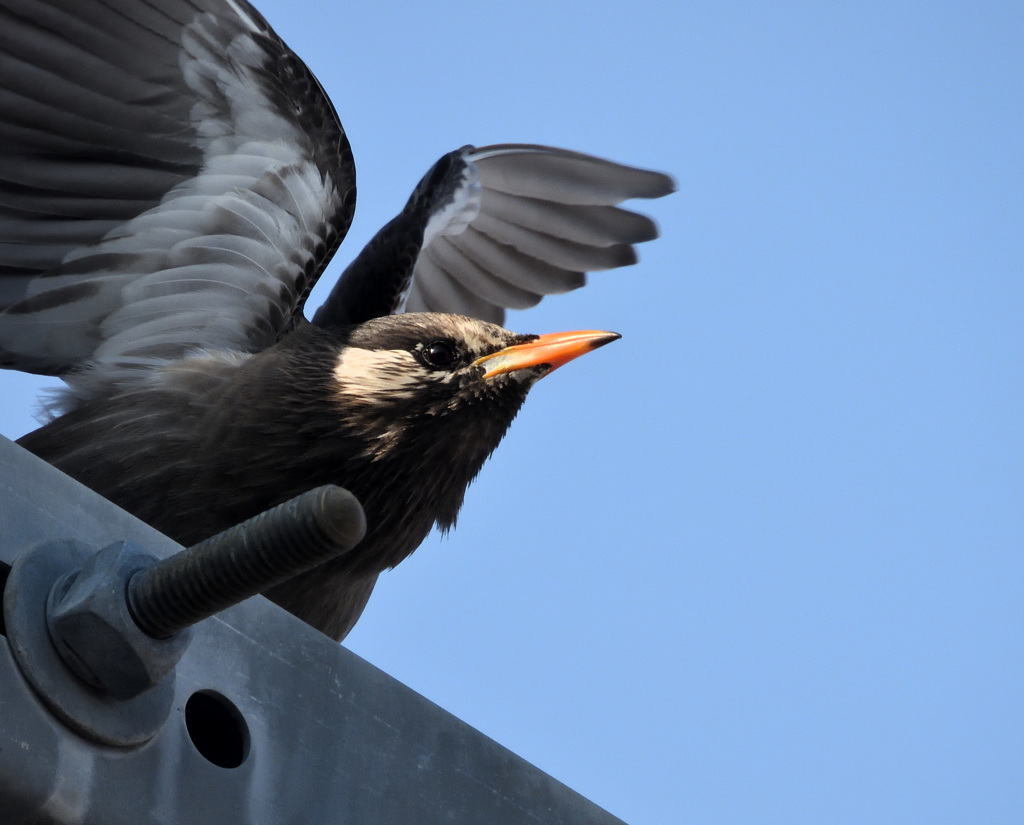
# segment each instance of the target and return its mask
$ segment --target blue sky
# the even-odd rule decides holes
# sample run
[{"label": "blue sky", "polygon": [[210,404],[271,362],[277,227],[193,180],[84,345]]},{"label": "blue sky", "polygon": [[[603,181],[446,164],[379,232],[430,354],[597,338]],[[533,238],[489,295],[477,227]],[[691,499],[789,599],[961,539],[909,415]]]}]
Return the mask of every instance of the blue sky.
[{"label": "blue sky", "polygon": [[[633,825],[660,823],[1020,823],[1024,818],[1024,339],[1024,7],[1019,3],[495,3],[397,4],[263,1],[258,7],[321,79],[349,132],[359,171],[358,214],[339,264],[395,213],[436,156],[465,143],[539,141],[672,172],[680,191],[641,208],[660,222],[663,238],[644,247],[637,268],[592,276],[589,288],[508,318],[523,333],[606,327],[624,338],[543,380],[469,495],[456,531],[427,544],[382,583],[347,646]],[[3,374],[0,431],[13,438],[31,428],[36,381]]]}]

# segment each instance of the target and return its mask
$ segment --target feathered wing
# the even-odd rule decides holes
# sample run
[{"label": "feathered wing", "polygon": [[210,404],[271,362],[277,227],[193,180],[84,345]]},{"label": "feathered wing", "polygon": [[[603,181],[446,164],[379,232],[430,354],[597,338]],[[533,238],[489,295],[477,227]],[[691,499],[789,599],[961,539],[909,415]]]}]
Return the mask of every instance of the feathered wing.
[{"label": "feathered wing", "polygon": [[296,321],[308,292],[347,231],[354,207],[355,179],[349,144],[330,102],[311,73],[245,0],[6,0],[0,10],[0,366],[62,376],[84,397],[112,384],[137,380],[154,366],[198,348],[229,348],[251,353],[269,346]]},{"label": "feathered wing", "polygon": [[464,314],[501,324],[507,308],[522,309],[535,305],[545,295],[565,292],[584,285],[587,273],[636,263],[635,244],[656,238],[658,229],[651,219],[617,206],[628,199],[661,197],[675,190],[672,177],[567,150],[524,144],[508,144],[476,148],[468,146],[444,156],[421,181],[403,211],[379,233],[347,269],[313,321],[321,325],[358,322],[375,315],[406,311],[438,311]]}]

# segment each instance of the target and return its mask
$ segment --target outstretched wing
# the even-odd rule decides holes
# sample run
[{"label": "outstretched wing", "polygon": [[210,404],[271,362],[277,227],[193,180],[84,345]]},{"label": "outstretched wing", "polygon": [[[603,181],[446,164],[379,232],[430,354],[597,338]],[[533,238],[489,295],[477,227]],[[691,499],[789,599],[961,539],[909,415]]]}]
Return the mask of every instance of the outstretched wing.
[{"label": "outstretched wing", "polygon": [[310,289],[348,229],[354,207],[355,183],[350,148],[334,109],[311,73],[245,0],[4,0],[0,13],[0,366],[64,376],[79,394],[88,395],[113,382],[134,381],[152,367],[196,348],[228,348],[250,352],[270,346],[294,322]]},{"label": "outstretched wing", "polygon": [[585,284],[586,272],[625,266],[636,262],[635,244],[657,237],[657,226],[648,218],[617,206],[633,198],[658,198],[674,191],[674,182],[669,175],[627,166],[580,153],[537,145],[511,144],[459,149],[443,157],[423,178],[400,215],[381,230],[346,271],[313,321],[321,325],[358,322],[372,316],[404,311],[438,311],[459,313],[502,324],[506,308],[522,309],[535,305],[543,296],[573,290]]}]

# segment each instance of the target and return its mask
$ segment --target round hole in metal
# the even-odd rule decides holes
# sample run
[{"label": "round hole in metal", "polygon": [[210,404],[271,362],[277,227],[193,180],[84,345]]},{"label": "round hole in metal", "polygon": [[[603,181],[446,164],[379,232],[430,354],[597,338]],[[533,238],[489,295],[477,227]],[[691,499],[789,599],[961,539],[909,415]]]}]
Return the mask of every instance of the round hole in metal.
[{"label": "round hole in metal", "polygon": [[185,721],[187,730],[192,742],[201,755],[210,762],[222,768],[236,768],[243,764],[249,753],[250,739],[248,728],[242,715],[230,700],[215,691],[203,690],[195,693],[187,700],[185,707]]}]

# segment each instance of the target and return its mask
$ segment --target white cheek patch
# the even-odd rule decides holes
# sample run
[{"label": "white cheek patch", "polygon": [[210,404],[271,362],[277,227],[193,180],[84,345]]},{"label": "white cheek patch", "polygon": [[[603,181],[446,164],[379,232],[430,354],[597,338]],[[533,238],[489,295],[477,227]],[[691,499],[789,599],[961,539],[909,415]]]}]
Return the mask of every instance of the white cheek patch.
[{"label": "white cheek patch", "polygon": [[361,399],[369,403],[385,403],[389,401],[406,399],[415,395],[423,384],[431,379],[431,373],[418,362],[411,353],[399,350],[368,350],[351,347],[340,353],[333,371],[340,392],[350,400]]}]

